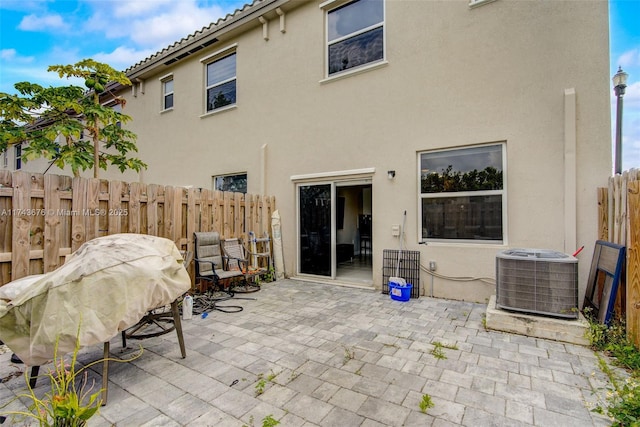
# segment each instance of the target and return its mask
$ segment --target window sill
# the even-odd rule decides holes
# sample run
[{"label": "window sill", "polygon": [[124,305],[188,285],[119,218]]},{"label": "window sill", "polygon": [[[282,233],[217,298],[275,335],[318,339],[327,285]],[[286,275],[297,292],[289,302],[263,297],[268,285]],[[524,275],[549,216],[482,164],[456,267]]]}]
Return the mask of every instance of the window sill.
[{"label": "window sill", "polygon": [[423,238],[418,242],[426,242],[426,245],[436,247],[452,247],[461,248],[484,249],[489,249],[494,250],[498,247],[507,248],[508,246],[504,239],[499,241],[494,241],[480,240],[476,241],[468,240],[459,240],[433,239]]},{"label": "window sill", "polygon": [[233,110],[237,108],[237,104],[236,104],[228,106],[222,107],[206,113],[199,116],[200,118],[204,118],[218,114],[226,111]]},{"label": "window sill", "polygon": [[338,80],[349,77],[359,74],[382,68],[390,64],[387,60],[383,60],[378,62],[342,72],[337,73],[319,81],[320,84],[323,84]]},{"label": "window sill", "polygon": [[173,111],[174,108],[172,107],[170,108],[168,108],[160,111],[160,114],[163,114]]},{"label": "window sill", "polygon": [[478,7],[495,1],[497,0],[470,0],[469,3],[469,7],[470,9]]}]

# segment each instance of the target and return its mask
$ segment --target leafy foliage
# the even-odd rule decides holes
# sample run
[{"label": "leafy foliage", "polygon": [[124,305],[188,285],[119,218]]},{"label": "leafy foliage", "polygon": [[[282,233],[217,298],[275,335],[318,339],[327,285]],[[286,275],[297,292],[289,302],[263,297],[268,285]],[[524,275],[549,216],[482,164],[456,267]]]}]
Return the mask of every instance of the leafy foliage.
[{"label": "leafy foliage", "polygon": [[475,169],[467,172],[453,171],[453,166],[449,165],[447,169],[443,169],[441,173],[434,172],[423,175],[421,181],[421,189],[422,193],[456,192],[465,191],[472,191],[493,190],[502,189],[503,185],[503,178],[502,171],[490,166],[480,171]]},{"label": "leafy foliage", "polygon": [[585,309],[584,314],[590,324],[586,334],[594,350],[602,351],[614,357],[614,363],[625,368],[630,374],[626,379],[622,380],[611,370],[603,359],[599,360],[601,369],[610,379],[612,386],[608,392],[606,401],[596,407],[594,411],[609,416],[613,421],[611,425],[616,427],[640,425],[640,352],[627,337],[624,319],[615,317],[609,326],[601,324],[593,317],[589,309]]},{"label": "leafy foliage", "polygon": [[426,413],[428,409],[433,408],[434,404],[430,395],[428,394],[424,394],[419,404],[419,407],[422,413]]},{"label": "leafy foliage", "polygon": [[[130,121],[130,117],[109,106],[102,105],[100,97],[112,82],[128,87],[131,83],[124,73],[114,70],[109,65],[86,59],[72,65],[51,65],[47,71],[59,73],[60,78],[81,78],[88,90],[78,86],[44,87],[30,82],[21,82],[13,85],[19,94],[0,93],[0,152],[15,144],[28,143],[23,149],[23,159],[27,161],[43,157],[61,169],[68,165],[76,177],[82,171],[93,168],[96,178],[98,167],[106,170],[109,165],[115,166],[122,172],[128,169],[139,171],[147,165],[139,159],[128,155],[132,152],[137,152],[136,135],[120,126]],[[114,104],[124,108],[125,100],[111,93],[107,93]]]},{"label": "leafy foliage", "polygon": [[[88,364],[78,370],[76,366],[78,353],[80,349],[79,339],[76,337],[76,343],[70,363],[65,363],[64,355],[58,355],[58,338],[55,342],[53,368],[47,373],[50,383],[50,389],[41,397],[36,394],[29,381],[28,370],[25,370],[24,376],[28,391],[17,396],[21,400],[30,401],[29,411],[7,411],[2,414],[12,416],[11,422],[29,421],[36,421],[40,427],[84,427],[89,419],[97,414],[102,403],[102,389],[94,391],[94,383],[88,381],[88,369],[95,364],[108,361],[129,362],[139,357],[142,353],[142,346],[140,352],[129,359],[101,359]],[[33,424],[25,422],[24,426]],[[78,336],[80,329],[78,325]]]}]

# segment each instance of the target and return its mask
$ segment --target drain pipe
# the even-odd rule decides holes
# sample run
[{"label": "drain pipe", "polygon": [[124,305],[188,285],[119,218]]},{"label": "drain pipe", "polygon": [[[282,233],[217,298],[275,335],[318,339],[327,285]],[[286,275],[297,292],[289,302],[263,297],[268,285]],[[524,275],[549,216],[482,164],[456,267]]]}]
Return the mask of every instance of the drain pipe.
[{"label": "drain pipe", "polygon": [[[435,271],[436,267],[435,261],[430,261],[429,264],[429,271],[430,271],[429,275],[431,276],[430,293],[430,297],[433,298],[434,290],[434,276],[433,272]],[[418,245],[425,245],[425,247],[428,243],[426,241],[422,241],[418,243],[420,244]]]},{"label": "drain pipe", "polygon": [[266,189],[267,185],[266,181],[267,171],[267,150],[268,144],[266,143],[261,146],[260,157],[260,163],[261,175],[260,179],[261,183],[260,188],[260,194],[265,197],[266,193]]}]

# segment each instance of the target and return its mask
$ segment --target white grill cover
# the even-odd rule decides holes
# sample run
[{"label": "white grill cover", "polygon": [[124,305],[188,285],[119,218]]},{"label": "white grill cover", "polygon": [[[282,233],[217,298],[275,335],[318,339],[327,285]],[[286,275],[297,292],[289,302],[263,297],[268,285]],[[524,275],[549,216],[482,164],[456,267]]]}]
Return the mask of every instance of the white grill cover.
[{"label": "white grill cover", "polygon": [[54,358],[55,339],[59,339],[58,354],[64,354],[74,350],[77,335],[81,346],[87,346],[108,341],[121,331],[135,324],[150,310],[167,305],[190,289],[191,281],[184,265],[182,256],[173,242],[165,238],[136,234],[117,234],[94,239],[85,243],[60,267],[52,272],[19,279],[0,287],[0,339],[28,365],[41,365]]}]

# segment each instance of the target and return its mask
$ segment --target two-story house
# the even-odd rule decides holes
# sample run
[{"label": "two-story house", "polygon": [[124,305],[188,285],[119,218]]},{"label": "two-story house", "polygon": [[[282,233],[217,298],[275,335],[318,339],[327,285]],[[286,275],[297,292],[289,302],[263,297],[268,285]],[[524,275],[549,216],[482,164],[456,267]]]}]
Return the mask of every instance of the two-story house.
[{"label": "two-story house", "polygon": [[571,253],[585,244],[580,266],[580,296],[584,291],[591,251],[598,234],[596,188],[604,185],[611,171],[608,2],[481,0],[430,1],[386,0],[259,0],[194,33],[127,69],[134,86],[121,93],[127,100],[126,113],[134,118],[128,126],[138,135],[139,155],[150,167],[139,176],[129,172],[125,179],[155,183],[229,189],[274,195],[281,218],[285,264],[287,275],[381,288],[383,249],[419,250],[426,269],[432,260],[437,277],[422,274],[423,294],[458,299],[484,301],[496,290],[487,278],[495,278],[495,254],[509,247],[542,248]]}]

